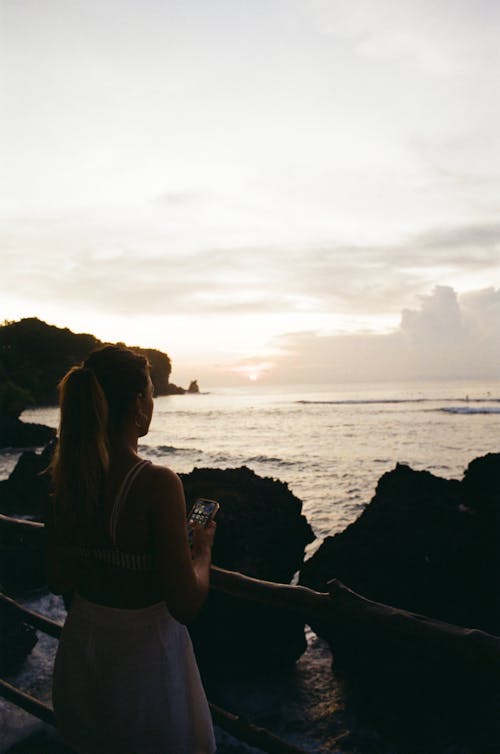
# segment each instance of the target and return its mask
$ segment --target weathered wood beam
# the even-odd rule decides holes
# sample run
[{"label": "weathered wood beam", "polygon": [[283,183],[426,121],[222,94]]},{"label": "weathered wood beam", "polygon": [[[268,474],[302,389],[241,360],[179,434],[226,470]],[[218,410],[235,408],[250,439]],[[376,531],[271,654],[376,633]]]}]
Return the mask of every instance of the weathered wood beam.
[{"label": "weathered wood beam", "polygon": [[209,704],[214,724],[219,726],[232,735],[242,741],[261,750],[270,754],[306,754],[306,751],[284,741],[268,731],[267,729],[256,726],[250,723],[244,718],[231,713],[209,702]]},{"label": "weathered wood beam", "polygon": [[0,592],[0,609],[15,615],[21,620],[27,623],[49,635],[55,638],[59,638],[61,634],[63,624],[55,621],[37,612],[31,610],[21,605],[11,598]]},{"label": "weathered wood beam", "polygon": [[51,707],[25,692],[12,685],[0,677],[0,695],[7,700],[48,724],[54,726],[56,725],[54,713]]},{"label": "weathered wood beam", "polygon": [[38,529],[40,531],[44,529],[44,524],[40,522],[32,521],[21,519],[16,518],[10,515],[0,514],[0,524],[13,527],[18,527],[22,531],[23,529],[33,531]]},{"label": "weathered wood beam", "polygon": [[[229,712],[213,704],[210,704],[214,724],[222,728],[238,739],[269,754],[306,754],[305,750],[288,743],[277,737],[265,729],[251,724],[245,719]],[[21,708],[49,725],[56,727],[56,721],[52,708],[34,697],[0,678],[0,695],[10,702]]]},{"label": "weathered wood beam", "polygon": [[265,604],[300,615],[308,623],[314,619],[320,622],[334,620],[336,611],[334,603],[328,593],[320,593],[303,586],[270,582],[250,577],[243,574],[211,566],[210,585],[213,589],[235,597]]}]

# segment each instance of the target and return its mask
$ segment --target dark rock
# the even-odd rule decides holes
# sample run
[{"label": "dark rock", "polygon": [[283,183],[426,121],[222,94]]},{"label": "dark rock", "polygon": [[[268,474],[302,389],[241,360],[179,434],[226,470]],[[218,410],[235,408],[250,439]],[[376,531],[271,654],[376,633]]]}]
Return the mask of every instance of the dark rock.
[{"label": "dark rock", "polygon": [[335,621],[312,628],[329,641],[332,648],[335,677],[343,683],[344,697],[356,720],[356,728],[365,726],[381,734],[385,742],[383,749],[409,754],[442,754],[455,751],[461,754],[497,754],[500,749],[500,638],[484,632],[462,628],[410,612],[367,600],[335,580],[329,584]]},{"label": "dark rock", "polygon": [[[344,680],[347,703],[360,724],[376,728],[396,751],[415,754],[441,754],[445,751],[492,754],[500,752],[500,658],[499,641],[500,627],[500,562],[499,557],[500,453],[472,460],[462,481],[443,479],[399,465],[380,479],[375,496],[360,517],[343,532],[327,539],[301,571],[300,582],[323,592],[334,577],[371,600],[386,604],[361,607],[367,602],[344,587],[336,590],[333,599],[339,610],[339,620],[332,626],[313,626],[331,645],[336,676]],[[406,619],[387,605],[411,611]],[[447,622],[440,625],[417,613]],[[481,628],[485,634],[456,626]]]},{"label": "dark rock", "polygon": [[47,725],[47,727],[36,731],[28,736],[24,739],[12,745],[6,752],[6,754],[74,754],[74,750],[71,750],[58,739],[56,731]]},{"label": "dark rock", "polygon": [[[2,524],[0,528],[0,583],[5,591],[11,594],[18,594],[30,589],[40,587],[46,583],[43,550],[43,529],[23,529],[22,534],[16,526]],[[27,451],[21,455],[15,468],[7,480],[0,481],[0,513],[16,516],[28,516],[40,521],[44,519],[49,499],[49,480],[47,475],[43,473],[49,464],[55,443],[50,443],[42,453]]]},{"label": "dark rock", "polygon": [[194,381],[191,381],[187,390],[188,393],[197,394],[200,392],[200,391],[197,380],[192,380]]},{"label": "dark rock", "polygon": [[305,546],[315,538],[312,529],[301,512],[302,503],[289,489],[286,483],[267,477],[261,477],[247,467],[220,469],[210,468],[196,468],[188,474],[180,474],[184,487],[188,510],[199,496],[215,499],[221,504],[216,518],[217,532],[213,554],[215,564],[226,569],[239,571],[253,577],[285,583],[289,582],[302,564]]},{"label": "dark rock", "polygon": [[500,470],[500,453],[471,462],[462,482],[443,479],[424,471],[416,472],[407,466],[399,465],[380,479],[374,498],[356,521],[334,537],[328,537],[316,553],[301,569],[300,583],[325,592],[328,579],[337,578],[351,588],[369,598],[459,625],[476,627],[500,635],[500,613],[498,525]]},{"label": "dark rock", "polygon": [[[237,469],[196,469],[189,474],[181,474],[189,508],[197,497],[208,497],[219,501],[220,509],[217,515],[217,532],[213,553],[214,565],[258,578],[288,584],[303,561],[305,545],[314,539],[313,533],[301,511],[301,501],[292,494],[285,483],[268,478],[262,478],[246,467]],[[303,622],[270,607],[253,604],[219,593],[211,592],[200,616],[190,628],[191,634],[202,670],[215,672],[272,668],[290,665],[306,650]]]},{"label": "dark rock", "polygon": [[56,430],[50,427],[44,425],[32,423],[26,423],[16,419],[9,421],[4,421],[0,423],[0,448],[13,447],[40,447],[45,445],[56,436]]},{"label": "dark rock", "polygon": [[37,453],[33,451],[26,451],[22,454],[9,478],[0,482],[0,513],[34,516],[42,518],[48,502],[49,488],[49,477],[44,473],[50,462],[56,442],[51,442],[44,449],[42,453]]},{"label": "dark rock", "polygon": [[186,393],[185,389],[172,383],[169,383],[164,394],[167,395],[182,395]]},{"label": "dark rock", "polygon": [[36,630],[32,627],[20,621],[16,616],[9,615],[6,611],[2,611],[0,619],[1,623],[0,642],[0,673],[3,675],[13,675],[19,670],[27,656],[31,652],[38,640]]},{"label": "dark rock", "polygon": [[43,587],[46,583],[45,568],[43,550],[43,529],[23,530],[21,534],[18,527],[2,524],[0,526],[0,586],[3,591],[11,595],[17,595],[35,588]]}]

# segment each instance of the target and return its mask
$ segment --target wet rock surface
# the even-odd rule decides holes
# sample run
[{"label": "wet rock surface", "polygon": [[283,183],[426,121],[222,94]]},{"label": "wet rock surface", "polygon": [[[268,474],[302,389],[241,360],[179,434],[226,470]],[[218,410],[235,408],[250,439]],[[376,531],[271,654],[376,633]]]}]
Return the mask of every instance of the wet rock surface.
[{"label": "wet rock surface", "polygon": [[44,425],[32,423],[27,423],[17,419],[0,422],[0,448],[7,448],[42,447],[56,436],[56,430],[50,427]]}]

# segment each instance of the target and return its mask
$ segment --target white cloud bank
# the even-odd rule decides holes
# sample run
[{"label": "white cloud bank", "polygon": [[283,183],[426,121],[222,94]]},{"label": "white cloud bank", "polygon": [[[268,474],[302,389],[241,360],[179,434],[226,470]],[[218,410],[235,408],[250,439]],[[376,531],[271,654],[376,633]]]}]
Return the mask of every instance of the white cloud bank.
[{"label": "white cloud bank", "polygon": [[267,381],[304,383],[315,382],[426,379],[500,379],[500,289],[489,288],[460,295],[448,286],[438,286],[431,294],[421,297],[420,309],[403,311],[398,331],[388,334],[361,334],[334,336],[323,336],[312,333],[291,334],[275,340],[275,346],[282,349],[283,355],[275,359],[274,367],[268,374]]}]

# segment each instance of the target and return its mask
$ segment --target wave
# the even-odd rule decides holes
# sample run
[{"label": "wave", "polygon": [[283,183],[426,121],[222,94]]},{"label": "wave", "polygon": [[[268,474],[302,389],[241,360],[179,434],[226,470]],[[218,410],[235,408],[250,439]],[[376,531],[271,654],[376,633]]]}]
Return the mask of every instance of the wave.
[{"label": "wave", "polygon": [[342,400],[298,400],[294,402],[303,405],[361,405],[384,404],[392,404],[419,403],[429,401],[431,399],[346,399]]},{"label": "wave", "polygon": [[465,407],[453,406],[451,407],[442,407],[435,410],[442,412],[454,414],[473,415],[500,414],[500,408],[492,407],[483,407],[479,408],[464,406]]},{"label": "wave", "polygon": [[[427,398],[392,399],[354,399],[332,400],[299,400],[295,401],[296,404],[307,405],[374,405],[397,404],[408,404],[462,402],[467,404],[472,403],[476,404],[481,403],[500,403],[500,399],[486,398]],[[497,409],[493,409],[495,412]]]},{"label": "wave", "polygon": [[[272,464],[281,467],[294,467],[298,465],[297,461],[286,460],[282,458],[270,456],[263,454],[252,456],[247,456],[240,453],[232,453],[216,451],[204,451],[194,448],[185,448],[167,445],[153,446],[141,445],[140,449],[148,456],[160,457],[177,454],[203,456],[206,464],[216,464],[220,465],[224,464],[234,466],[254,464]],[[201,460],[197,457],[197,461]]]},{"label": "wave", "polygon": [[162,456],[168,454],[200,454],[205,452],[199,449],[195,448],[180,447],[165,445],[153,446],[141,445],[140,448],[142,450],[146,453],[150,455],[158,456]]},{"label": "wave", "polygon": [[253,457],[248,458],[246,462],[249,463],[270,463],[285,467],[286,466],[294,466],[297,464],[293,461],[287,461],[281,458],[263,455],[258,455]]}]

